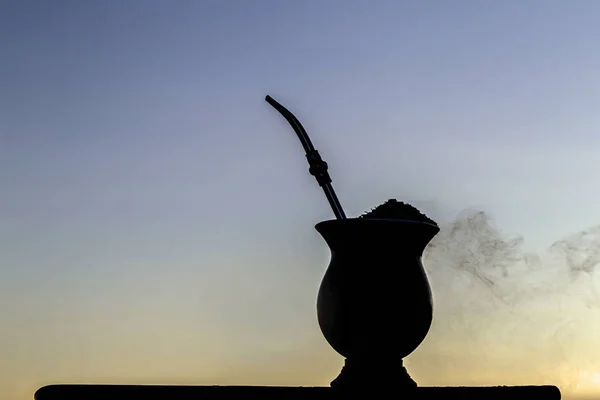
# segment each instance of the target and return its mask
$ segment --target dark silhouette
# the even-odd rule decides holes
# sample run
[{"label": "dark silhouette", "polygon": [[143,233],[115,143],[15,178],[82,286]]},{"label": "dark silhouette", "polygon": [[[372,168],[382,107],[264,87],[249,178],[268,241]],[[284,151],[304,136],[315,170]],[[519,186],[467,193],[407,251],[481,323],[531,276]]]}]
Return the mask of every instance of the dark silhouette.
[{"label": "dark silhouette", "polygon": [[317,303],[319,324],[326,339],[335,350],[346,358],[346,364],[339,377],[332,382],[332,386],[379,385],[410,387],[417,386],[402,368],[402,360],[419,346],[428,333],[433,317],[432,299],[429,285],[421,260],[423,249],[440,230],[436,225],[424,222],[388,219],[353,219],[325,221],[316,225],[316,229],[321,233],[331,250],[331,260],[319,290]]},{"label": "dark silhouette", "polygon": [[310,139],[302,125],[294,115],[270,96],[267,95],[265,100],[284,116],[296,133],[304,148],[309,165],[309,173],[314,176],[319,184],[323,189],[333,211],[337,219],[346,219],[345,215],[331,184],[332,181],[329,175],[327,163],[322,159],[317,150],[315,150]]},{"label": "dark silhouette", "polygon": [[[350,396],[342,392],[328,387],[280,387],[258,386],[163,386],[141,385],[55,385],[44,387],[38,390],[34,396],[34,400],[206,400],[229,399],[293,400],[348,399],[359,398]],[[418,387],[408,399],[432,400],[436,399],[481,400],[529,400],[533,399],[560,400],[561,396],[560,391],[555,386],[520,386],[516,387]],[[379,397],[362,397],[375,400],[388,398],[389,392],[385,392]],[[370,393],[377,392],[377,387],[372,387]]]},{"label": "dark silhouette", "polygon": [[266,100],[284,116],[292,126],[303,144],[310,167],[309,171],[323,189],[337,219],[320,222],[315,226],[330,248],[331,260],[319,289],[317,301],[318,321],[322,332],[329,344],[346,359],[342,371],[329,387],[195,386],[67,385],[54,385],[41,388],[35,394],[35,400],[149,399],[228,398],[234,396],[240,398],[255,397],[265,399],[310,399],[381,395],[406,395],[411,398],[427,399],[440,398],[528,399],[532,398],[561,399],[559,388],[553,386],[489,387],[441,387],[419,388],[403,366],[403,359],[415,350],[425,338],[431,326],[433,315],[432,297],[428,280],[421,260],[424,249],[439,231],[437,224],[410,205],[392,200],[357,218],[346,217],[332,187],[326,164],[315,149],[299,121],[288,110],[267,95]]}]

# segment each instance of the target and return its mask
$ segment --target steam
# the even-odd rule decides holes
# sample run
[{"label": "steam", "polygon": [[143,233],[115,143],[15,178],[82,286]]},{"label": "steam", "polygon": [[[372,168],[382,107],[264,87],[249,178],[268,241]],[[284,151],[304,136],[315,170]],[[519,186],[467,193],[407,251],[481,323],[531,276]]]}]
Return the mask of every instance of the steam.
[{"label": "steam", "polygon": [[[600,263],[600,226],[594,226],[555,242],[545,251],[539,254],[526,251],[523,237],[510,237],[495,226],[489,213],[470,210],[462,213],[452,222],[441,224],[441,230],[424,252],[424,263],[430,277],[435,300],[436,317],[424,350],[429,360],[436,354],[445,354],[436,366],[439,371],[435,380],[438,384],[441,378],[450,374],[457,364],[470,357],[474,365],[496,365],[509,370],[515,384],[556,383],[565,391],[590,388],[595,384],[580,378],[591,370],[600,371],[600,363],[594,363],[600,356],[596,331],[600,332],[600,300],[598,270]],[[520,382],[519,375],[540,377],[538,382]],[[457,343],[455,354],[448,343]],[[420,369],[418,359],[412,368]],[[506,382],[490,382],[490,384],[510,384]],[[562,382],[556,382],[559,376],[565,377]],[[422,365],[423,370],[433,370]]]},{"label": "steam", "polygon": [[579,295],[585,295],[587,304],[600,307],[600,297],[594,281],[600,261],[600,225],[594,226],[555,242],[544,253],[540,254],[525,251],[523,237],[506,237],[493,223],[491,216],[483,211],[468,211],[462,213],[456,220],[441,227],[441,231],[432,241],[425,251],[424,256],[430,274],[437,274],[436,269],[453,269],[470,275],[497,297],[509,303],[519,300],[514,296],[538,296],[542,294],[564,295],[577,284],[583,290],[582,282],[586,281],[588,291]]}]

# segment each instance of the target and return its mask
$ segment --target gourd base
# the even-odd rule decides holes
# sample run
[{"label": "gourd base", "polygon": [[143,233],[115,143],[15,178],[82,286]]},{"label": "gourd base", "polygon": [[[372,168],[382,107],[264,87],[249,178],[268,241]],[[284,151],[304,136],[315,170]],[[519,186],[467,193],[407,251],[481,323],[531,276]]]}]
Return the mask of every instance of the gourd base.
[{"label": "gourd base", "polygon": [[392,389],[394,391],[410,391],[417,388],[417,383],[411,378],[403,364],[403,360],[358,360],[346,359],[343,367],[339,375],[330,383],[330,387],[341,390],[353,390],[367,389],[371,392],[375,386],[386,390]]}]

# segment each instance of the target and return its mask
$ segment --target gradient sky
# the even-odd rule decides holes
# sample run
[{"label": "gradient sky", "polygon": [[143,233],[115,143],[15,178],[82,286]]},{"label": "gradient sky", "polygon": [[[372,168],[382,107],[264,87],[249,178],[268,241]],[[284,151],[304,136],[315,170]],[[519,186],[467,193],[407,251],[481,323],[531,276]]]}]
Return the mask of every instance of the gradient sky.
[{"label": "gradient sky", "polygon": [[[317,221],[333,218],[327,202],[308,170],[302,147],[284,119],[263,100],[268,93],[296,113],[329,166],[336,191],[348,215],[355,216],[391,197],[411,202],[443,222],[469,207],[489,211],[498,227],[509,234],[524,236],[526,248],[539,252],[557,240],[599,223],[600,79],[600,2],[589,0],[470,1],[262,0],[251,1],[157,0],[3,0],[0,11],[0,398],[26,400],[42,385],[54,383],[156,383],[325,385],[338,374],[342,360],[322,338],[315,317],[316,292],[328,260],[328,248],[313,227]],[[600,308],[580,301],[584,288],[569,287],[569,299],[547,307],[554,295],[496,307],[481,287],[461,288],[448,273],[443,279],[431,275],[438,305],[432,334],[407,361],[410,373],[422,385],[517,384],[557,383],[569,397],[600,394],[600,345],[594,332],[600,330]]]}]

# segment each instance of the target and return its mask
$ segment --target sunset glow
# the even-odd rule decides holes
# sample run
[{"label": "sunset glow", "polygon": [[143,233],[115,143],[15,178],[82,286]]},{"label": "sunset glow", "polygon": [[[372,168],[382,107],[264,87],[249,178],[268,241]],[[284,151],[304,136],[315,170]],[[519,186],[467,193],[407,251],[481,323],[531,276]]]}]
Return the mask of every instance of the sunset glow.
[{"label": "sunset glow", "polygon": [[558,385],[567,400],[600,396],[600,250],[599,116],[600,92],[600,2],[544,0],[481,2],[458,0],[450,2],[329,0],[277,1],[153,0],[7,0],[0,7],[0,347],[0,400],[30,400],[37,387],[55,383],[148,383],[187,384],[326,385],[338,374],[344,360],[326,343],[316,321],[316,293],[329,259],[329,250],[313,225],[334,217],[322,191],[309,173],[302,147],[286,122],[263,99],[268,93],[295,112],[328,165],[336,192],[348,216],[355,217],[390,198],[409,202],[443,226],[424,256],[435,302],[433,327],[422,345],[406,359],[407,368],[419,385]]}]

